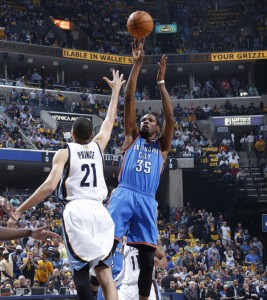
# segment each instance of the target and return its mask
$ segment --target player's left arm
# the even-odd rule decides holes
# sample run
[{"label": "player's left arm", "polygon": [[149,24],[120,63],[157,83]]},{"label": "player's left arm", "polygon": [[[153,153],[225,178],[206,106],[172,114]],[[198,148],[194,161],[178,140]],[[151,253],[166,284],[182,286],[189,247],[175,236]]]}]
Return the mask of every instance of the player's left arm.
[{"label": "player's left arm", "polygon": [[10,213],[10,218],[8,221],[8,227],[13,227],[23,212],[28,210],[34,206],[35,206],[48,197],[56,188],[62,176],[65,164],[68,158],[68,149],[62,149],[58,150],[53,159],[53,164],[52,169],[46,180],[44,182],[30,197],[17,208],[14,212]]},{"label": "player's left arm", "polygon": [[174,114],[171,99],[168,92],[166,88],[165,82],[161,82],[165,80],[165,76],[167,63],[167,58],[164,54],[161,58],[160,62],[158,63],[159,67],[157,76],[157,80],[161,97],[164,119],[162,129],[162,134],[159,140],[160,141],[163,158],[166,159],[169,151],[171,147],[171,143],[173,135],[174,125]]}]

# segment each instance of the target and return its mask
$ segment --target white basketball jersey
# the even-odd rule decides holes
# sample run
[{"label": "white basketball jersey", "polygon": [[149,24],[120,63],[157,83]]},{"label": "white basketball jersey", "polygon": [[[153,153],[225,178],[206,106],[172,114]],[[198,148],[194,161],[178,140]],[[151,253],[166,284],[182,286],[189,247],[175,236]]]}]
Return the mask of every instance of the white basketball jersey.
[{"label": "white basketball jersey", "polygon": [[68,153],[69,155],[67,163],[66,163],[58,192],[59,199],[63,201],[69,201],[77,199],[83,199],[96,200],[102,202],[106,198],[108,193],[103,171],[103,159],[101,151],[97,143],[93,141],[88,144],[84,145],[76,143],[68,143]]},{"label": "white basketball jersey", "polygon": [[139,263],[139,254],[137,249],[136,248],[125,245],[124,248],[124,261],[125,259],[124,265],[125,271],[124,275],[124,279],[122,280],[122,284],[137,284],[140,270]]}]

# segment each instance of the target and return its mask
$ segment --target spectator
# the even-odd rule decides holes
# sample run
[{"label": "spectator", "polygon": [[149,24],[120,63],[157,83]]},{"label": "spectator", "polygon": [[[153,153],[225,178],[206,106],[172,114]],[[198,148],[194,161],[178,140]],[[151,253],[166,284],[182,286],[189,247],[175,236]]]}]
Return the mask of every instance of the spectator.
[{"label": "spectator", "polygon": [[253,266],[254,270],[256,266],[260,263],[258,255],[256,255],[253,248],[251,248],[249,252],[250,253],[246,255],[245,260],[245,264],[248,265]]},{"label": "spectator", "polygon": [[190,281],[189,284],[189,286],[186,290],[185,288],[184,294],[185,300],[196,300],[200,299],[198,297],[196,286],[196,283],[194,281]]},{"label": "spectator", "polygon": [[1,280],[1,282],[5,281],[7,279],[11,279],[11,283],[14,277],[13,268],[13,261],[11,261],[8,259],[9,255],[9,251],[5,249],[3,252],[2,256],[2,260],[0,262]]},{"label": "spectator", "polygon": [[36,280],[40,283],[41,286],[47,284],[48,282],[49,277],[53,274],[53,267],[51,262],[47,260],[47,255],[44,253],[42,253],[41,256],[41,260],[38,261],[38,269],[36,270],[35,279]]}]

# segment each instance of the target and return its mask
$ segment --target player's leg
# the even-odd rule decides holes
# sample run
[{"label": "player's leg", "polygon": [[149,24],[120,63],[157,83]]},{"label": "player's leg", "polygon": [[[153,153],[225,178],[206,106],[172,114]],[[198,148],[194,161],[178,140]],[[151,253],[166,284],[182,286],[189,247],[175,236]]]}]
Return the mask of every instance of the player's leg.
[{"label": "player's leg", "polygon": [[[134,194],[132,191],[127,189],[118,187],[112,195],[110,199],[110,202],[107,208],[110,215],[115,225],[115,230],[114,234],[115,240],[119,241],[126,233],[129,229],[129,223],[133,215],[135,207]],[[114,245],[113,251],[114,250],[115,251],[117,245]],[[120,208],[123,207],[123,210]]]},{"label": "player's leg", "polygon": [[139,300],[148,300],[150,294],[152,282],[152,276],[154,264],[155,250],[155,248],[148,246],[143,245],[141,246],[142,245],[138,246],[140,265],[140,271],[138,281],[139,296]]},{"label": "player's leg", "polygon": [[[99,293],[100,295],[99,291],[101,288],[99,287],[99,283],[96,277],[97,276],[91,275],[90,281],[90,285],[92,292],[94,296],[94,299],[101,300],[105,300],[102,298],[98,298]],[[102,291],[101,292],[102,294]]]},{"label": "player's leg", "polygon": [[118,300],[118,296],[117,291],[114,280],[113,281],[112,275],[111,268],[104,265],[103,265],[95,267],[95,271],[96,275],[99,282],[103,291],[104,296],[105,300]]},{"label": "player's leg", "polygon": [[74,280],[78,295],[80,300],[93,300],[94,298],[90,285],[89,280],[89,264],[86,264],[84,267],[79,270],[74,270],[73,278]]},{"label": "player's leg", "polygon": [[139,296],[139,300],[148,300],[150,293],[152,282],[152,276],[154,264],[155,251],[157,246],[158,233],[157,226],[157,203],[154,197],[148,196],[149,195],[135,194],[136,198],[138,199],[137,204],[135,208],[136,212],[133,217],[130,229],[128,235],[127,244],[137,248],[139,252],[139,261],[140,271],[138,280]]},{"label": "player's leg", "polygon": [[138,299],[138,288],[137,284],[131,285],[122,284],[118,291],[118,299],[121,300],[134,300]]}]

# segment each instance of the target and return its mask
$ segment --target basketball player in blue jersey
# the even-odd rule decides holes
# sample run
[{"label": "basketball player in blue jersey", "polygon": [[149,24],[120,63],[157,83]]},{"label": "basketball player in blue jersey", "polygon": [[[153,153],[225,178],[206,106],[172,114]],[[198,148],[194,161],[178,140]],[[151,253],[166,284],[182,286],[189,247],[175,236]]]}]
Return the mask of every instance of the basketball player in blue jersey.
[{"label": "basketball player in blue jersey", "polygon": [[79,117],[74,123],[72,129],[72,143],[68,143],[67,149],[58,150],[53,159],[53,167],[47,179],[14,213],[10,213],[9,225],[13,225],[19,218],[21,213],[36,205],[48,197],[56,188],[60,181],[59,198],[65,206],[63,213],[63,225],[64,237],[67,250],[68,258],[77,290],[78,295],[81,300],[90,300],[95,299],[89,283],[89,271],[94,271],[103,291],[106,300],[117,300],[118,298],[116,287],[113,280],[110,267],[112,262],[111,255],[111,251],[114,239],[114,224],[107,210],[102,203],[107,196],[107,187],[104,179],[103,168],[103,156],[104,150],[110,138],[116,115],[119,94],[122,84],[124,83],[123,76],[113,70],[113,80],[103,79],[108,83],[112,90],[111,102],[110,102],[106,117],[101,126],[99,133],[91,140],[92,134],[92,123],[87,119],[83,117]]},{"label": "basketball player in blue jersey", "polygon": [[133,53],[134,63],[127,83],[125,92],[124,113],[125,140],[123,146],[123,157],[119,177],[119,184],[112,196],[108,208],[109,211],[115,224],[115,241],[113,249],[127,231],[127,244],[134,247],[138,248],[140,261],[140,272],[138,281],[139,295],[140,300],[148,300],[151,288],[155,251],[157,244],[158,233],[157,226],[157,203],[155,197],[164,163],[171,146],[174,124],[174,119],[172,103],[166,88],[164,79],[166,71],[167,57],[163,54],[158,65],[157,82],[161,96],[164,119],[161,133],[157,119],[153,114],[147,114],[142,117],[140,128],[136,125],[136,111],[134,99],[137,83],[138,76],[142,67],[144,56],[144,49],[143,51],[144,40],[134,40],[132,52]]}]

